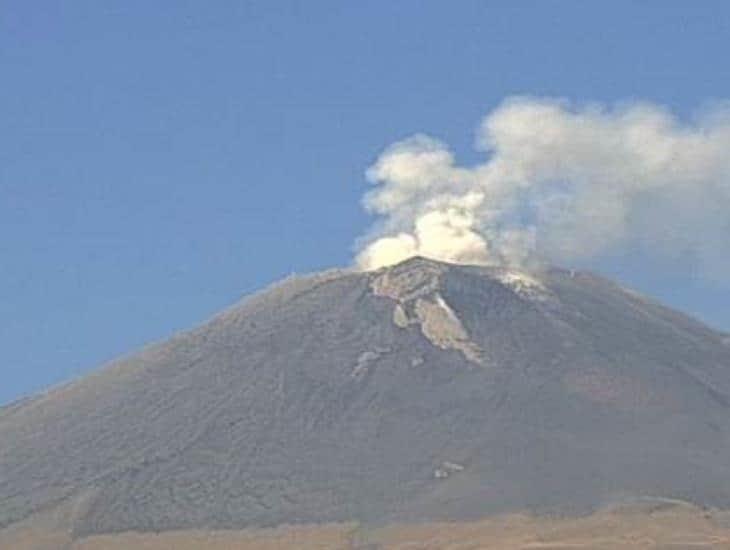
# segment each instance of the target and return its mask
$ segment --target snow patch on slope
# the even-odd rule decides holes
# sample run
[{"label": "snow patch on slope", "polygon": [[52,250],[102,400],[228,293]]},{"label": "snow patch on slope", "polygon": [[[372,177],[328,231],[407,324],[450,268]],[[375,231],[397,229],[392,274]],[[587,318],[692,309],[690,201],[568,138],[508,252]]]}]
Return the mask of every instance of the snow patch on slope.
[{"label": "snow patch on slope", "polygon": [[528,299],[540,301],[546,301],[552,298],[552,294],[542,282],[535,276],[522,271],[512,270],[500,270],[494,275],[495,279],[521,297]]},{"label": "snow patch on slope", "polygon": [[481,349],[471,341],[468,333],[461,322],[441,296],[437,294],[431,299],[418,299],[415,304],[415,314],[423,334],[436,346],[443,349],[455,349],[461,351],[467,359],[477,363],[481,363]]},{"label": "snow patch on slope", "polygon": [[387,297],[395,301],[392,319],[395,325],[403,329],[414,325],[419,327],[423,335],[435,346],[441,349],[451,349],[459,351],[470,361],[481,364],[483,354],[479,347],[471,341],[468,332],[454,311],[439,292],[441,275],[447,270],[445,266],[431,262],[415,260],[407,265],[384,269],[377,274],[370,284],[375,295]]}]

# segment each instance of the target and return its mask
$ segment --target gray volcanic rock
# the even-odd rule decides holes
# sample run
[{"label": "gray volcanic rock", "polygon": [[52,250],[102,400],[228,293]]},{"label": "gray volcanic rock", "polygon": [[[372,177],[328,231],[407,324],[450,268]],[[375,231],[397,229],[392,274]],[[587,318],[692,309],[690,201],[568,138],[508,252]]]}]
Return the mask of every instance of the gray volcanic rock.
[{"label": "gray volcanic rock", "polygon": [[372,273],[336,271],[286,281],[229,309],[201,327],[144,350],[80,380],[0,410],[0,527],[61,503],[74,503],[72,528],[76,534],[203,527],[229,528],[298,522],[463,519],[516,510],[581,514],[611,501],[644,496],[682,499],[706,506],[730,507],[730,346],[726,336],[597,276],[554,269],[531,275],[494,268],[451,265],[418,258]]}]

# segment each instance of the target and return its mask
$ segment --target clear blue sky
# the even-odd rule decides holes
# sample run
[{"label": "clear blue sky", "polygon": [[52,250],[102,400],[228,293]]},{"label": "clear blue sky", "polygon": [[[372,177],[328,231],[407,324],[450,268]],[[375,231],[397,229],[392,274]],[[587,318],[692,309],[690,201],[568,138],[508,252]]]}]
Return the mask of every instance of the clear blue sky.
[{"label": "clear blue sky", "polygon": [[[684,2],[495,1],[187,1],[61,2],[8,0],[0,8],[0,372],[0,403],[79,375],[113,357],[197,323],[251,291],[285,275],[350,263],[353,240],[370,225],[358,202],[367,185],[362,173],[384,146],[420,130],[450,143],[464,163],[478,159],[472,148],[473,131],[480,118],[509,94],[531,94],[603,101],[646,98],[686,115],[708,100],[730,98],[730,3],[722,1]],[[730,286],[712,285],[628,256],[600,261],[592,267],[730,331]]]}]

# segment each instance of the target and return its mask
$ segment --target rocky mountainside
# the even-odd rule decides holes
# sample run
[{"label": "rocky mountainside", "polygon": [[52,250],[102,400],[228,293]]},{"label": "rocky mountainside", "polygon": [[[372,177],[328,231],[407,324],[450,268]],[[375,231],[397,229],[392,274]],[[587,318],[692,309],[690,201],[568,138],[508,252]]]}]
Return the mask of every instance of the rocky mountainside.
[{"label": "rocky mountainside", "polygon": [[468,519],[518,511],[582,514],[610,503],[644,497],[682,499],[701,506],[730,507],[730,339],[702,324],[594,275],[552,269],[533,274],[484,267],[451,265],[415,258],[393,267],[369,273],[336,271],[287,280],[226,311],[200,327],[118,361],[81,380],[0,409],[0,528],[64,505],[74,535],[203,528],[222,529],[301,523],[352,521],[367,522]]}]

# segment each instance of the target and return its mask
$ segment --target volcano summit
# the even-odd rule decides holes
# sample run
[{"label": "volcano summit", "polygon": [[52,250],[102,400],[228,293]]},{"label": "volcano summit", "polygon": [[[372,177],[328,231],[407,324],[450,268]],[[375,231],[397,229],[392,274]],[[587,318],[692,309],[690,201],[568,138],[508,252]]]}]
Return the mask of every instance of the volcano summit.
[{"label": "volcano summit", "polygon": [[730,508],[730,344],[727,336],[600,277],[552,268],[533,274],[496,268],[447,264],[416,257],[402,263],[370,272],[334,271],[288,279],[232,307],[200,327],[115,362],[82,379],[0,409],[0,528],[30,522],[51,510],[64,508],[63,522],[74,538],[127,531],[152,532],[192,529],[234,529],[307,523],[465,520],[515,512],[581,515],[611,503],[643,498],[684,500],[702,507]]}]

